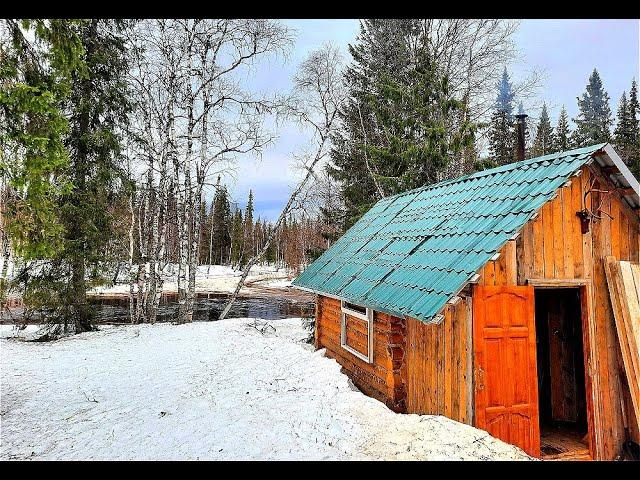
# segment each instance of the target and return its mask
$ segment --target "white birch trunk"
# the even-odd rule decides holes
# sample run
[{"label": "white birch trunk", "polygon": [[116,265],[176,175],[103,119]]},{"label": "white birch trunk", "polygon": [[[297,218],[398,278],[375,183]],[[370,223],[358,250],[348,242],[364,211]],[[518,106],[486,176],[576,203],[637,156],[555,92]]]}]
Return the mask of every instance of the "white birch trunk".
[{"label": "white birch trunk", "polygon": [[134,296],[135,284],[134,255],[134,248],[135,244],[134,239],[135,224],[134,193],[131,193],[129,200],[129,205],[131,221],[129,229],[129,308],[130,322],[135,324],[135,311]]}]

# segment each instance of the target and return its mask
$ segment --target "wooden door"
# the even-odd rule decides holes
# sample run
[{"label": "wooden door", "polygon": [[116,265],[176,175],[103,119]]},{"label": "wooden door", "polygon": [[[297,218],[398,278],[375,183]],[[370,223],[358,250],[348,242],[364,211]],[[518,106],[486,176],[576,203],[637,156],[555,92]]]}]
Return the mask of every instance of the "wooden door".
[{"label": "wooden door", "polygon": [[530,455],[538,457],[540,453],[540,445],[534,312],[534,288],[530,286],[475,286],[473,301],[473,320],[475,387],[475,425],[504,441],[518,446]]}]

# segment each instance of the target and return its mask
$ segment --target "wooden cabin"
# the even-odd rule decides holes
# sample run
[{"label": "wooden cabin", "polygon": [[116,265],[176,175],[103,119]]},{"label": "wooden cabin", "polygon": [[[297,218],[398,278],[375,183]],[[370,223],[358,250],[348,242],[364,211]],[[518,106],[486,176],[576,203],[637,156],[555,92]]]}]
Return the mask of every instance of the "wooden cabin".
[{"label": "wooden cabin", "polygon": [[364,393],[382,401],[396,412],[440,415],[483,429],[539,458],[619,459],[625,440],[640,440],[622,361],[604,270],[605,256],[638,263],[640,245],[640,186],[609,143],[545,156],[487,170],[382,199],[294,281],[294,286],[317,294],[315,341],[317,348],[325,348]]}]

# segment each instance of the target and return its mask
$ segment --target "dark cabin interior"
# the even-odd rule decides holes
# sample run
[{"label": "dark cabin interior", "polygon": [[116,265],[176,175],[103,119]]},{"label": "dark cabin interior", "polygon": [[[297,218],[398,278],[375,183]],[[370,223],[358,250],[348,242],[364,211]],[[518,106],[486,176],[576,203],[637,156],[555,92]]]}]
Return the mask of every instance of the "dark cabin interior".
[{"label": "dark cabin interior", "polygon": [[558,289],[536,289],[535,302],[539,406],[541,441],[541,453],[543,458],[560,458],[571,455],[589,455],[587,435],[588,434],[584,360],[580,292],[579,288],[560,288]]}]

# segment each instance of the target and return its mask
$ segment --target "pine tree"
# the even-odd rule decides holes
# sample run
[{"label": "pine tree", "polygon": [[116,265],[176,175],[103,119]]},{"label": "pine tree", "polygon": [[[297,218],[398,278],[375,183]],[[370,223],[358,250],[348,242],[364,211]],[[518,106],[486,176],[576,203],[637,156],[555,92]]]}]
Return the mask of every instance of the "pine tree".
[{"label": "pine tree", "polygon": [[502,165],[514,162],[516,158],[517,132],[513,114],[513,101],[515,97],[508,73],[505,67],[501,81],[497,84],[498,92],[495,108],[490,121],[489,135],[491,162],[493,166],[498,165]]},{"label": "pine tree", "polygon": [[570,141],[571,135],[569,127],[569,121],[566,109],[563,105],[558,118],[558,121],[553,138],[553,144],[552,151],[557,152],[568,151],[571,147]]},{"label": "pine tree", "polygon": [[536,135],[534,141],[532,153],[534,157],[545,155],[550,153],[553,151],[555,139],[553,130],[548,113],[546,103],[544,103],[542,109],[539,121],[536,130]]},{"label": "pine tree", "polygon": [[577,98],[579,110],[579,116],[573,119],[576,124],[576,129],[573,133],[572,138],[573,147],[582,147],[604,142],[608,142],[611,138],[611,134],[610,130],[612,125],[611,112],[609,105],[609,97],[603,86],[599,73],[595,68],[589,78],[585,93],[580,97]]}]

